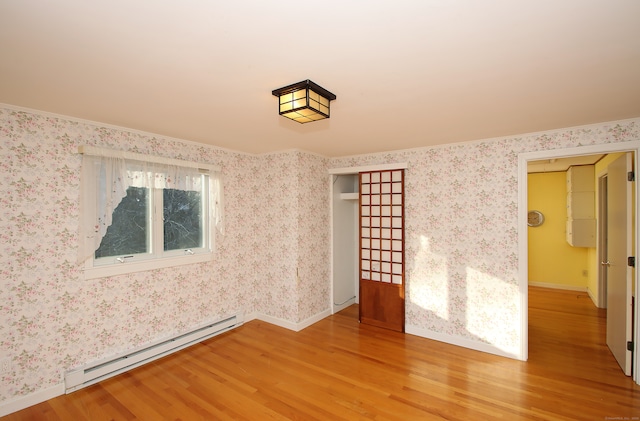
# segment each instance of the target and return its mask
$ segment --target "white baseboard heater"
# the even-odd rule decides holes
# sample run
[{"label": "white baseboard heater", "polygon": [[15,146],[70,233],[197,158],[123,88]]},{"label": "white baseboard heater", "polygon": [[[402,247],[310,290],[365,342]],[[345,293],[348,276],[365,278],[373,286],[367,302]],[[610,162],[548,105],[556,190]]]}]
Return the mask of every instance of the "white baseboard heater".
[{"label": "white baseboard heater", "polygon": [[159,341],[131,351],[121,354],[66,372],[64,376],[65,390],[67,394],[137,367],[202,341],[240,326],[243,322],[243,315],[239,313],[234,315],[177,336]]}]

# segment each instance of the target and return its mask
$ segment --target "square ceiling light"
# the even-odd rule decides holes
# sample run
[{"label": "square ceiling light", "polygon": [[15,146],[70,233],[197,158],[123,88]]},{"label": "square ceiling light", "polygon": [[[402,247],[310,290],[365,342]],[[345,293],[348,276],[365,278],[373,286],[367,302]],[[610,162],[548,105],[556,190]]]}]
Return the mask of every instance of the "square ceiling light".
[{"label": "square ceiling light", "polygon": [[279,114],[300,123],[306,123],[324,119],[330,117],[330,101],[336,99],[336,95],[323,88],[308,79],[282,88],[276,89],[272,91],[273,95],[279,97]]}]

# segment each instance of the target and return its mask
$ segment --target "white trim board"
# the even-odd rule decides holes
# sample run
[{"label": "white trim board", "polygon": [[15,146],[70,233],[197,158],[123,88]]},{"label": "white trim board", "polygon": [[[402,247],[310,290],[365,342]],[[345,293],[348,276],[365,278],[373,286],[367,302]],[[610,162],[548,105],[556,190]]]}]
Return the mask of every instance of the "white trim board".
[{"label": "white trim board", "polygon": [[65,394],[65,387],[64,382],[62,382],[45,389],[41,389],[31,394],[16,397],[3,402],[0,405],[0,417],[3,417],[12,413],[19,411],[46,401],[48,400]]},{"label": "white trim board", "polygon": [[507,352],[506,352],[495,346],[477,341],[446,334],[435,332],[412,325],[405,325],[405,333],[410,334],[428,339],[434,340],[448,344],[458,346],[469,349],[492,354],[513,359],[519,359],[517,355]]},{"label": "white trim board", "polygon": [[361,172],[376,171],[381,171],[401,169],[408,169],[408,163],[404,163],[378,164],[369,165],[365,166],[352,167],[334,168],[328,170],[328,173],[332,175],[357,174]]},{"label": "white trim board", "polygon": [[89,145],[80,145],[78,148],[78,153],[83,155],[123,159],[158,164],[175,166],[199,169],[201,173],[216,172],[221,171],[221,167],[217,165],[164,157],[133,152],[93,146]]},{"label": "white trim board", "polygon": [[298,323],[260,313],[252,313],[245,315],[244,323],[254,320],[258,320],[293,331],[298,332],[331,315],[331,310],[327,309]]},{"label": "white trim board", "polygon": [[588,287],[575,286],[559,284],[548,283],[540,282],[535,282],[529,281],[528,286],[538,287],[552,289],[570,291],[587,292]]},{"label": "white trim board", "polygon": [[598,308],[602,308],[604,307],[600,307],[592,291],[587,287],[586,291],[589,297],[592,301],[595,307],[596,306]]}]

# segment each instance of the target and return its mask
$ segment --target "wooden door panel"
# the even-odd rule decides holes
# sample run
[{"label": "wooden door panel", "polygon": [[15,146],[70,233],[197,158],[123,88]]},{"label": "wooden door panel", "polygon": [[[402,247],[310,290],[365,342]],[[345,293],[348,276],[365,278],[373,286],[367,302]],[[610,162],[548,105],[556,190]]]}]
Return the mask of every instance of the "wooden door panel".
[{"label": "wooden door panel", "polygon": [[403,332],[404,326],[404,170],[399,170],[364,172],[360,174],[360,322]]},{"label": "wooden door panel", "polygon": [[361,280],[360,289],[360,322],[401,332],[404,332],[404,290],[402,285],[393,284],[367,280]]}]

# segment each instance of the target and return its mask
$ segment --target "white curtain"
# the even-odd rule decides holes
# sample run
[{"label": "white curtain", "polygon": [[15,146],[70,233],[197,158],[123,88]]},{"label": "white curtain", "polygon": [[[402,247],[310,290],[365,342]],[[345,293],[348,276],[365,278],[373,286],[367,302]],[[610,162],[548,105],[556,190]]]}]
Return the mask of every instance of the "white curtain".
[{"label": "white curtain", "polygon": [[212,234],[212,249],[215,250],[215,232],[217,232],[224,236],[224,201],[222,177],[221,173],[218,171],[210,174],[209,178],[210,202],[209,212],[210,210],[209,220],[214,230]]},{"label": "white curtain", "polygon": [[[116,157],[83,154],[81,177],[79,245],[78,262],[82,263],[93,256],[112,222],[112,213],[127,194],[128,187],[156,188],[160,189],[167,188],[191,191],[202,191],[202,170],[195,167],[133,160]],[[224,226],[221,176],[219,172],[209,173],[209,186],[210,205],[209,220],[212,227],[223,235]],[[211,233],[212,249],[215,245],[215,233]]]}]

